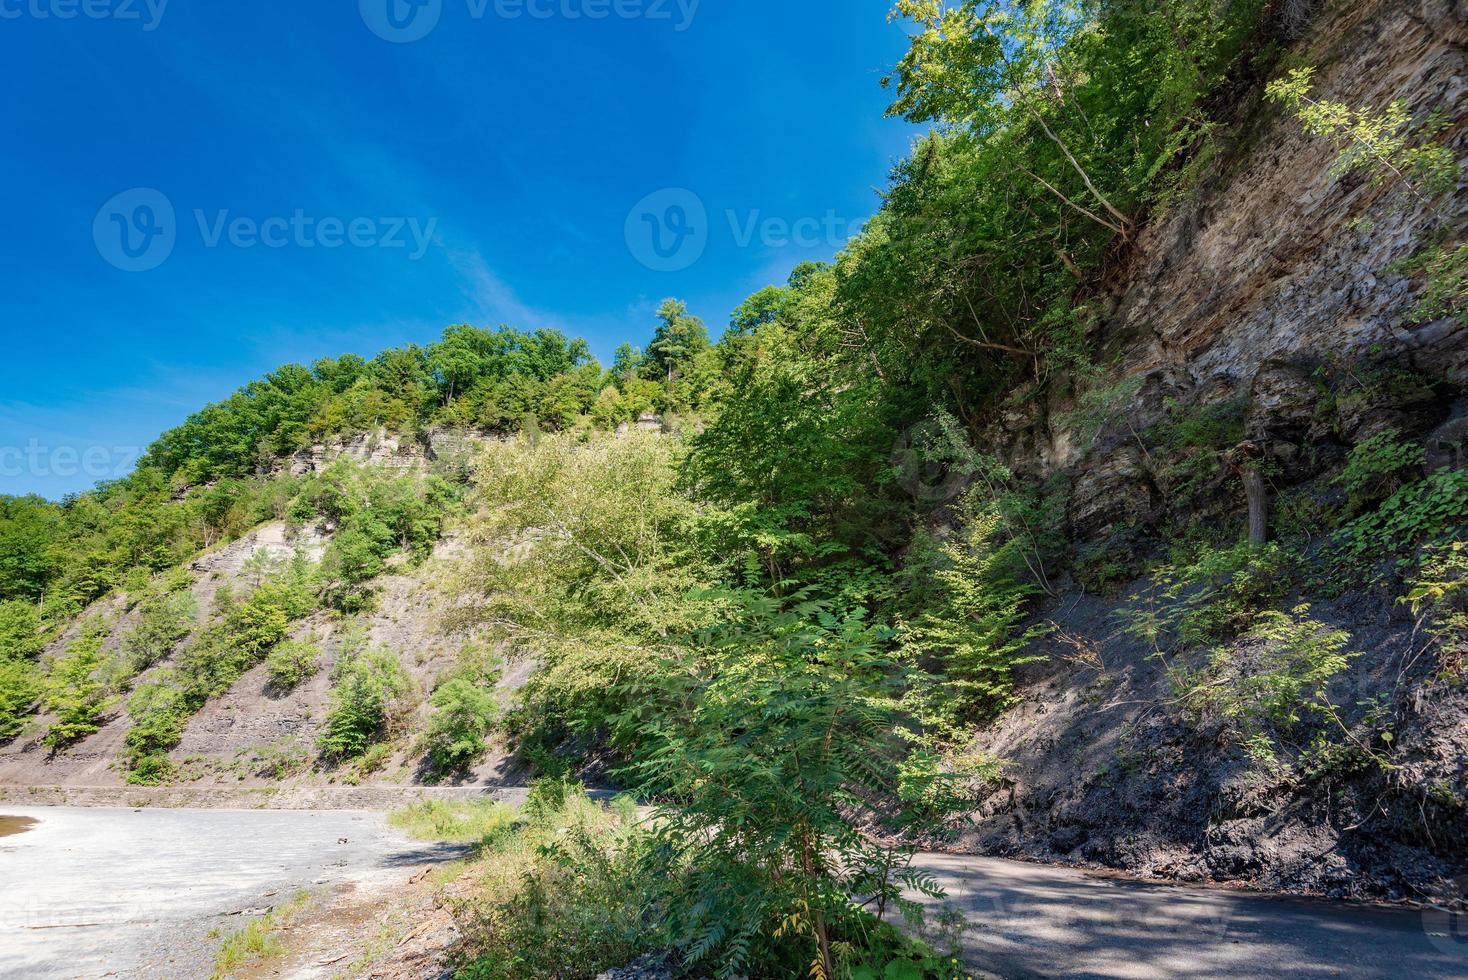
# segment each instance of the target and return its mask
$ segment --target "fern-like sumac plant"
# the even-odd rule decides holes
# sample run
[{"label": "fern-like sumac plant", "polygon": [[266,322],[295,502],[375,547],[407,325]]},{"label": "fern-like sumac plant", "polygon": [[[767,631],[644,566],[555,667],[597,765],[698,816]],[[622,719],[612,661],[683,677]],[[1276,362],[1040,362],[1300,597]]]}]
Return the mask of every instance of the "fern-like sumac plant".
[{"label": "fern-like sumac plant", "polygon": [[1005,522],[996,510],[965,506],[967,521],[962,536],[940,548],[944,563],[933,575],[940,592],[935,602],[917,619],[902,629],[903,652],[917,662],[932,661],[931,668],[942,677],[943,696],[935,699],[940,715],[951,721],[991,715],[1009,707],[1015,700],[1014,670],[1042,658],[1031,654],[1031,642],[1042,634],[1040,629],[1023,630],[1025,603],[1038,590],[1020,581],[1016,572],[1022,567],[1018,539],[1005,537]]},{"label": "fern-like sumac plant", "polygon": [[[935,827],[958,809],[957,776],[905,764],[914,751],[898,703],[906,677],[884,650],[891,633],[854,618],[836,619],[823,603],[801,596],[784,601],[759,594],[739,593],[723,597],[741,611],[734,621],[702,632],[635,697],[640,736],[650,748],[629,772],[661,800],[656,821],[660,859],[675,869],[682,895],[670,904],[687,961],[722,976],[769,975],[833,978],[859,967],[922,960],[884,919],[891,908],[916,909],[902,897],[905,889],[936,897],[934,881],[910,867],[911,849],[884,842],[863,828],[884,817],[910,827]],[[923,788],[906,785],[914,777],[928,782]],[[934,799],[946,796],[952,804],[933,806]]]}]

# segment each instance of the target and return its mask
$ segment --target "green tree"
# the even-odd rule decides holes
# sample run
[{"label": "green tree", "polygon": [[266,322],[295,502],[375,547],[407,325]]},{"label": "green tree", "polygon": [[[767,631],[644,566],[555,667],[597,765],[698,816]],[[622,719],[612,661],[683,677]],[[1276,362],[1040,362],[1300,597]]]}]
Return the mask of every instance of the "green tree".
[{"label": "green tree", "polygon": [[149,596],[139,605],[139,619],[137,625],[125,635],[122,641],[122,649],[127,659],[126,668],[129,675],[134,675],[162,661],[177,644],[192,632],[197,622],[198,603],[191,591],[182,591]]},{"label": "green tree", "polygon": [[139,686],[128,701],[128,712],[133,722],[125,743],[130,782],[146,785],[153,785],[163,781],[174,769],[167,755],[181,741],[188,719],[194,710],[177,676],[170,671],[162,671],[150,681]]},{"label": "green tree", "polygon": [[30,662],[0,656],[0,744],[13,738],[23,729],[26,717],[30,714],[42,692],[42,687],[37,670]]},{"label": "green tree", "polygon": [[645,364],[645,358],[641,349],[629,343],[624,343],[618,346],[614,354],[614,360],[610,370],[613,381],[620,387],[641,373]]},{"label": "green tree", "polygon": [[403,670],[397,656],[386,648],[372,648],[339,661],[335,669],[330,704],[320,741],[322,753],[332,760],[355,759],[389,736],[392,725],[406,707],[405,698],[413,689],[412,681]]},{"label": "green tree", "polygon": [[453,678],[441,685],[432,696],[433,712],[427,723],[424,734],[424,744],[429,762],[436,774],[444,775],[466,769],[487,751],[486,737],[491,730],[499,714],[498,705],[492,693],[463,678]]},{"label": "green tree", "polygon": [[989,408],[1022,381],[1044,382],[1089,363],[1085,328],[1091,310],[1075,305],[1077,289],[1092,276],[1114,239],[1132,237],[1138,214],[1177,198],[1214,150],[1219,121],[1210,118],[1207,98],[1241,63],[1264,18],[1265,0],[1218,5],[1206,0],[1011,3],[1007,0],[899,0],[893,13],[910,22],[910,48],[888,81],[896,92],[891,114],[939,125],[897,169],[880,213],[840,259],[839,307],[876,365],[932,404],[955,407],[963,418]]},{"label": "green tree", "polygon": [[[1312,97],[1314,67],[1307,66],[1292,69],[1286,77],[1274,80],[1267,86],[1267,97],[1295,115],[1309,134],[1331,140],[1339,152],[1330,172],[1337,175],[1360,171],[1369,174],[1375,182],[1402,181],[1421,199],[1449,192],[1456,186],[1461,167],[1452,149],[1417,133],[1405,101],[1397,100],[1379,112]],[[1428,127],[1428,137],[1450,126],[1449,120],[1439,112]]]},{"label": "green tree", "polygon": [[864,357],[854,355],[832,309],[836,279],[832,268],[810,265],[799,268],[778,302],[759,302],[779,312],[749,335],[725,336],[718,348],[726,363],[727,389],[704,432],[694,437],[682,478],[691,495],[720,507],[707,511],[706,525],[722,551],[740,560],[753,555],[774,588],[787,580],[802,581],[803,572],[879,549],[884,535],[900,530],[901,521],[878,485],[884,480],[896,432],[883,380]]},{"label": "green tree", "polygon": [[102,650],[106,632],[100,625],[94,624],[83,629],[82,635],[68,645],[64,653],[53,662],[45,687],[43,707],[56,718],[43,738],[43,743],[53,750],[65,748],[100,730],[105,720],[106,713],[118,702],[98,675],[104,661]]},{"label": "green tree", "polygon": [[22,601],[0,602],[0,661],[33,659],[40,654],[44,646],[45,636],[40,611],[34,603]]},{"label": "green tree", "polygon": [[712,585],[718,578],[697,532],[697,507],[675,489],[682,450],[676,440],[636,432],[620,439],[600,435],[585,442],[564,434],[497,444],[483,454],[476,472],[474,536],[480,542],[455,582],[455,616],[538,661],[506,725],[518,738],[521,755],[554,768],[559,748],[607,738],[611,717],[625,710],[614,682],[657,669],[649,650],[707,615],[700,604],[687,601],[689,591]]},{"label": "green tree", "polygon": [[64,533],[62,515],[59,508],[35,496],[22,498],[0,497],[0,600],[40,598],[60,568],[58,559]]},{"label": "green tree", "polygon": [[1015,668],[1042,659],[1029,653],[1031,641],[1040,633],[1020,629],[1025,616],[1025,600],[1037,590],[1018,579],[1024,567],[1019,540],[1004,534],[1004,523],[998,512],[971,492],[961,508],[963,529],[959,537],[939,547],[942,562],[932,574],[938,592],[917,619],[902,630],[903,652],[917,664],[929,658],[942,665],[942,675],[921,686],[920,697],[936,705],[940,723],[951,725],[961,720],[990,716],[1013,705]]},{"label": "green tree", "polygon": [[688,372],[699,355],[709,348],[710,343],[707,329],[702,320],[689,314],[687,304],[677,299],[667,299],[660,306],[657,312],[659,323],[647,351],[647,356],[643,371],[649,379],[664,382],[670,390],[679,376]]}]

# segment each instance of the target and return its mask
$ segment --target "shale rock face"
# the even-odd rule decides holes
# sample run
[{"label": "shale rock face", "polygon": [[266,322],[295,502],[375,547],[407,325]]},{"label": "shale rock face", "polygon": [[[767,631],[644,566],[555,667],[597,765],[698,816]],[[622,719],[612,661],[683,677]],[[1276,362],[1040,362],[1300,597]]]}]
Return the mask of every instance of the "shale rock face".
[{"label": "shale rock face", "polygon": [[[1163,483],[1135,439],[1177,410],[1196,411],[1232,400],[1242,401],[1249,438],[1262,443],[1290,481],[1306,479],[1342,456],[1351,445],[1389,429],[1422,436],[1462,412],[1453,406],[1468,390],[1468,330],[1456,318],[1418,324],[1411,317],[1424,283],[1393,268],[1442,237],[1462,240],[1468,185],[1428,203],[1400,182],[1377,185],[1364,175],[1332,176],[1335,147],[1304,132],[1298,121],[1262,99],[1262,86],[1238,109],[1232,147],[1192,200],[1152,219],[1099,306],[1112,311],[1095,327],[1105,363],[1121,363],[1117,381],[1139,384],[1133,405],[1091,442],[1079,438],[1061,398],[1023,420],[1008,419],[987,436],[1017,471],[1045,476],[1061,472],[1073,479],[1068,519],[1080,540],[1098,542],[1155,511],[1154,486]],[[1325,4],[1291,54],[1291,63],[1315,65],[1316,97],[1377,109],[1401,99],[1419,121],[1436,108],[1457,120],[1443,138],[1462,158],[1468,139],[1463,110],[1468,101],[1468,4],[1460,0],[1368,0]]]},{"label": "shale rock face", "polygon": [[[1336,149],[1262,98],[1263,81],[1235,112],[1234,142],[1191,201],[1152,219],[1095,305],[1106,312],[1093,330],[1125,402],[1092,437],[1069,394],[997,423],[984,435],[1017,473],[1064,483],[1068,532],[1079,545],[1074,577],[1038,616],[1056,627],[1020,678],[1022,703],[980,733],[976,747],[1010,763],[963,843],[976,850],[1088,862],[1162,877],[1244,881],[1270,888],[1372,898],[1468,900],[1451,892],[1468,874],[1468,685],[1442,683],[1414,619],[1392,592],[1353,586],[1340,596],[1320,582],[1284,602],[1311,602],[1310,618],[1350,634],[1354,660],[1333,682],[1331,698],[1357,719],[1365,703],[1391,704],[1396,770],[1295,778],[1256,764],[1222,729],[1182,717],[1167,659],[1122,626],[1151,584],[1136,577],[1173,542],[1199,527],[1226,535],[1244,527],[1243,447],[1266,473],[1274,500],[1304,501],[1299,514],[1346,503],[1337,477],[1353,446],[1390,431],[1426,446],[1429,467],[1468,467],[1468,328],[1457,318],[1421,323],[1413,315],[1425,282],[1393,268],[1435,243],[1464,240],[1468,182],[1427,204],[1400,182],[1376,184],[1362,175],[1331,176]],[[1442,138],[1462,161],[1468,148],[1468,4],[1458,0],[1365,0],[1323,4],[1287,57],[1290,65],[1316,65],[1316,97],[1377,110],[1401,99],[1419,121],[1438,108],[1454,121]],[[1221,644],[1222,661],[1244,670],[1259,654],[1247,636]]]},{"label": "shale rock face", "polygon": [[[1134,373],[1171,367],[1200,385],[1224,377],[1244,388],[1271,359],[1305,362],[1364,354],[1376,346],[1411,360],[1418,371],[1462,374],[1468,340],[1448,323],[1431,330],[1408,325],[1407,316],[1421,285],[1389,269],[1424,246],[1447,214],[1462,216],[1464,190],[1433,208],[1400,183],[1379,188],[1359,174],[1336,178],[1328,172],[1335,151],[1328,142],[1305,134],[1298,122],[1270,104],[1254,107],[1248,148],[1200,201],[1151,226],[1135,253],[1134,274],[1104,332],[1125,355]],[[1357,106],[1382,107],[1401,99],[1419,121],[1435,108],[1461,116],[1468,79],[1468,7],[1452,0],[1379,0],[1327,6],[1293,60],[1317,66],[1315,97]],[[1449,140],[1461,151],[1464,141],[1461,120]]]},{"label": "shale rock face", "polygon": [[315,445],[296,453],[283,464],[294,477],[321,472],[343,459],[388,469],[419,470],[430,468],[453,468],[466,466],[476,450],[497,438],[493,434],[471,429],[434,429],[427,430],[420,438],[411,438],[382,429],[375,432]]},{"label": "shale rock face", "polygon": [[295,454],[287,462],[291,475],[297,477],[321,472],[342,459],[395,469],[411,469],[424,466],[428,458],[423,446],[383,431],[316,445]]}]

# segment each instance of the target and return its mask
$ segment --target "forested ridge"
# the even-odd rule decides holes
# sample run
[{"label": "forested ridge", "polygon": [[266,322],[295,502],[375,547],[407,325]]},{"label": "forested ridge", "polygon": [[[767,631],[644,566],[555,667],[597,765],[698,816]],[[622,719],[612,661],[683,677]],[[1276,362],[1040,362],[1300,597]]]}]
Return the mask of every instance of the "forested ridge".
[{"label": "forested ridge", "polygon": [[[1458,106],[1348,105],[1323,96],[1302,53],[1325,14],[1304,0],[897,0],[912,46],[887,79],[892,114],[932,127],[892,173],[877,216],[829,262],[805,264],[734,309],[717,339],[682,301],[664,301],[643,345],[623,344],[608,367],[558,331],[450,326],[437,343],[282,367],[160,436],[129,476],[60,502],[0,497],[0,740],[35,740],[62,754],[124,712],[131,722],[118,768],[131,783],[166,786],[190,773],[174,753],[191,718],[262,664],[275,691],[290,691],[322,670],[323,646],[301,624],[332,624],[331,704],[306,769],[353,782],[371,778],[398,751],[415,759],[415,779],[453,782],[501,743],[538,782],[525,819],[485,833],[477,900],[461,911],[463,977],[587,976],[653,952],[695,976],[955,977],[960,937],[936,922],[915,934],[895,927],[930,883],[907,866],[913,842],[950,839],[1005,780],[1010,761],[974,740],[1024,700],[1027,670],[1087,677],[1087,697],[1110,697],[1105,660],[1059,620],[1059,597],[1100,602],[1167,691],[1147,712],[1156,740],[1117,758],[1111,786],[1179,746],[1224,759],[1272,800],[1377,796],[1385,835],[1422,861],[1380,888],[1422,888],[1468,869],[1463,757],[1402,747],[1403,732],[1438,730],[1403,707],[1427,689],[1458,698],[1468,649],[1468,469],[1433,441],[1464,394],[1464,380],[1369,348],[1357,359],[1326,350],[1299,384],[1313,400],[1290,419],[1310,440],[1258,422],[1260,397],[1154,398],[1103,329],[1144,236],[1234,178],[1266,119],[1283,119],[1318,149],[1319,168],[1421,218],[1411,254],[1390,270],[1412,299],[1393,329],[1468,330]],[[463,647],[454,664],[419,691],[402,650],[368,642],[361,625],[380,603],[382,576],[426,568],[448,534],[463,546],[422,585],[445,600],[441,629]],[[293,476],[293,454],[383,432],[422,442],[437,431],[472,432],[481,443],[471,464],[395,471],[344,462]],[[1362,595],[1426,643],[1389,689],[1352,675],[1365,653],[1330,603]],[[189,563],[270,521],[321,541],[317,556],[259,560],[200,605]],[[1078,482],[1120,458],[1137,458],[1150,508],[1094,521]],[[654,824],[582,803],[579,780],[606,781],[657,807]],[[1056,465],[996,443],[994,431],[1062,433],[1073,464]],[[503,707],[497,685],[509,664],[535,665]],[[1345,878],[1378,879],[1362,858]],[[653,414],[662,434],[636,431]]]}]

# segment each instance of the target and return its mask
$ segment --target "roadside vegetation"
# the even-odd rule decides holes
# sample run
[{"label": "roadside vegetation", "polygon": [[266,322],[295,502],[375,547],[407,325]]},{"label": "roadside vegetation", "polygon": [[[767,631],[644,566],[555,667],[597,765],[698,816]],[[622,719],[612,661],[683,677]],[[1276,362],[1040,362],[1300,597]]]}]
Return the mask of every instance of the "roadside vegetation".
[{"label": "roadside vegetation", "polygon": [[224,936],[215,960],[214,980],[224,980],[243,968],[256,966],[281,955],[285,949],[284,943],[278,934],[311,905],[314,899],[309,891],[303,889],[297,891],[290,899],[251,921],[241,929]]},{"label": "roadside vegetation", "polygon": [[390,823],[418,840],[458,843],[487,843],[509,830],[518,818],[514,808],[491,802],[448,802],[431,800],[396,812],[390,816]]},{"label": "roadside vegetation", "polygon": [[[60,753],[126,710],[128,779],[166,783],[187,720],[260,664],[283,693],[326,669],[305,620],[321,615],[341,627],[373,612],[384,573],[425,561],[451,525],[466,544],[449,592],[445,628],[472,638],[452,671],[421,686],[404,665],[415,652],[338,639],[317,761],[355,782],[408,755],[428,780],[453,780],[503,740],[538,781],[525,811],[426,803],[394,818],[414,836],[478,844],[480,857],[453,891],[464,978],[588,977],[652,953],[691,975],[942,980],[956,976],[956,935],[924,936],[913,894],[937,893],[910,865],[915,843],[949,835],[1003,765],[972,750],[973,730],[1014,706],[1046,628],[1033,613],[1071,584],[1128,598],[1121,627],[1163,662],[1173,695],[1154,708],[1287,782],[1392,774],[1398,765],[1390,704],[1342,703],[1337,684],[1363,652],[1308,596],[1379,587],[1409,606],[1435,644],[1435,684],[1461,685],[1468,646],[1468,472],[1429,453],[1419,426],[1346,428],[1338,419],[1378,403],[1407,407],[1437,398],[1436,380],[1351,362],[1321,365],[1314,409],[1338,455],[1297,487],[1250,441],[1246,401],[1168,402],[1153,425],[1133,427],[1127,414],[1140,389],[1097,361],[1098,284],[1151,220],[1185,204],[1203,175],[1233,150],[1229,99],[1274,77],[1266,98],[1341,154],[1337,167],[1436,201],[1457,171],[1426,120],[1312,101],[1310,71],[1281,72],[1281,11],[1263,0],[1036,2],[897,0],[912,46],[889,79],[894,115],[933,126],[895,170],[878,216],[829,263],[807,263],[739,305],[718,342],[681,301],[662,304],[645,350],[623,346],[607,369],[557,332],[451,326],[437,344],[283,368],[162,436],[133,476],[63,502],[0,499],[0,739],[46,719],[41,742]],[[1066,478],[1017,472],[977,438],[993,422],[1055,397],[1084,443],[1140,456],[1152,510],[1105,540],[1069,541]],[[334,437],[441,427],[495,434],[467,468],[402,476],[344,463],[302,478],[281,471],[281,457]],[[325,532],[321,561],[261,562],[199,609],[186,562],[268,519]],[[1456,315],[1463,302],[1456,250],[1424,254],[1428,312]],[[1278,484],[1271,534],[1250,534],[1260,488]],[[628,794],[610,808],[586,800],[581,778],[612,780]],[[528,661],[536,668],[505,704],[497,689],[503,666]],[[268,954],[271,924],[231,941],[239,956]],[[666,434],[622,428],[655,411]],[[133,617],[120,645],[105,641],[117,616]]]}]

